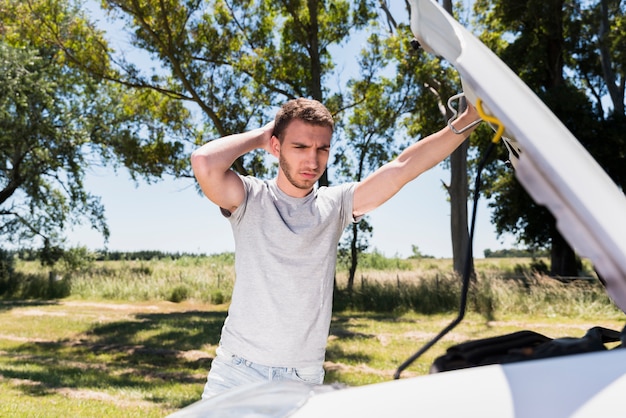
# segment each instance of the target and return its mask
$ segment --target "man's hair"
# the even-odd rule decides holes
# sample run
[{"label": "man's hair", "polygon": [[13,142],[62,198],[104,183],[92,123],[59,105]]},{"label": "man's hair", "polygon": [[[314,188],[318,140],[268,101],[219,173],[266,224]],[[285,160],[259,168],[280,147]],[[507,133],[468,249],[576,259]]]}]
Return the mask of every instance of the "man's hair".
[{"label": "man's hair", "polygon": [[333,131],[334,129],[334,121],[332,115],[323,104],[316,100],[304,98],[297,98],[287,102],[280,108],[275,117],[275,124],[273,133],[282,143],[284,130],[292,120],[297,119],[313,125],[328,127]]}]

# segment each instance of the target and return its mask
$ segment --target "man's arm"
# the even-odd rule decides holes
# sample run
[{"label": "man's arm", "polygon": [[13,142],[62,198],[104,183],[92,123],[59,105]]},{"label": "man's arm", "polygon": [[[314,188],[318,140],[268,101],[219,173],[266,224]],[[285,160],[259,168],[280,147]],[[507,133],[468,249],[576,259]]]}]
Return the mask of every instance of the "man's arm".
[{"label": "man's arm", "polygon": [[273,121],[260,128],[243,133],[228,136],[208,142],[191,154],[191,163],[195,177],[204,193],[209,199],[220,207],[232,212],[241,204],[244,198],[244,186],[238,175],[230,169],[237,158],[255,149],[269,149],[274,125]]},{"label": "man's arm", "polygon": [[[441,130],[424,138],[408,147],[394,160],[384,165],[366,178],[357,185],[354,193],[353,210],[353,216],[358,217],[376,208],[381,205],[397,193],[403,186],[442,161],[456,149],[469,135],[475,128],[470,129],[462,134],[456,134],[447,126]],[[479,117],[474,107],[468,103],[467,109],[453,124],[455,128],[460,129],[478,119]]]}]

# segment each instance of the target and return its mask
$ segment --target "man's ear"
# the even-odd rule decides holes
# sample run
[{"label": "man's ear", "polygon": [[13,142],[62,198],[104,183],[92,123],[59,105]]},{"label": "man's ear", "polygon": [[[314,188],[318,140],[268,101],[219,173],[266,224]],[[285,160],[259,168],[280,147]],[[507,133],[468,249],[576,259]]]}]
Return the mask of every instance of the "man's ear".
[{"label": "man's ear", "polygon": [[280,153],[280,149],[281,145],[279,139],[274,135],[273,134],[270,140],[270,153],[277,158],[279,157]]}]

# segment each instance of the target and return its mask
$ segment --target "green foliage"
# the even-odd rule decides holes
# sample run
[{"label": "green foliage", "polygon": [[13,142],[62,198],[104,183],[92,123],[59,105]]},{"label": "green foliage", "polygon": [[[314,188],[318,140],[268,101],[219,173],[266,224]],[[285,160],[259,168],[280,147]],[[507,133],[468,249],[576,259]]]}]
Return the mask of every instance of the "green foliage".
[{"label": "green foliage", "polygon": [[93,165],[110,165],[115,168],[126,167],[134,179],[142,177],[149,182],[166,174],[179,174],[186,169],[188,160],[182,141],[194,135],[189,125],[184,122],[190,111],[179,101],[174,101],[151,90],[133,91],[106,81],[114,76],[106,51],[108,47],[102,33],[91,25],[76,1],[68,0],[18,2],[13,0],[0,0],[0,125],[0,236],[13,244],[24,242],[41,247],[41,261],[51,265],[61,258],[63,250],[63,233],[69,225],[88,223],[107,240],[109,232],[104,210],[99,197],[83,187],[85,172]]},{"label": "green foliage", "polygon": [[[624,34],[617,29],[623,24],[626,8],[623,2],[594,1],[590,2],[535,1],[523,3],[511,0],[480,0],[473,3],[481,39],[501,57],[543,101],[585,147],[623,190],[625,184],[626,170],[624,163],[624,94],[623,83],[626,65],[623,59]],[[552,273],[565,275],[576,270],[574,253],[560,236],[552,216],[546,209],[533,201],[510,172],[495,160],[488,168],[485,178],[486,195],[492,199],[489,205],[493,210],[492,220],[498,233],[509,232],[516,236],[521,243],[542,248],[556,247],[552,254],[558,254],[569,263],[554,259],[552,265],[564,270]]]},{"label": "green foliage", "polygon": [[49,249],[55,247],[57,234],[70,219],[91,218],[95,228],[108,235],[101,216],[102,208],[97,199],[83,189],[82,182],[86,163],[83,152],[88,136],[84,118],[90,116],[82,110],[90,108],[82,100],[90,101],[91,80],[86,79],[81,87],[71,75],[65,75],[62,68],[55,67],[53,56],[41,55],[36,49],[12,47],[0,39],[0,123],[3,127],[0,136],[0,181],[2,185],[0,192],[0,234],[13,241],[41,236]]},{"label": "green foliage", "polygon": [[63,270],[72,272],[73,271],[78,271],[85,270],[91,267],[96,259],[97,255],[89,250],[85,246],[81,247],[76,247],[65,250],[61,259],[63,266]]},{"label": "green foliage", "polygon": [[533,259],[533,261],[530,266],[530,268],[533,273],[537,273],[547,275],[550,271],[545,261],[540,259]]},{"label": "green foliage", "polygon": [[369,216],[365,215],[358,223],[354,223],[348,226],[344,232],[343,236],[338,246],[338,264],[343,268],[354,270],[357,266],[358,262],[358,258],[362,258],[369,245],[369,240],[371,237],[373,228],[369,222]]},{"label": "green foliage", "polygon": [[37,269],[33,272],[25,272],[20,270],[17,266],[18,257],[16,252],[0,249],[0,299],[56,299],[69,296],[71,290],[69,281],[65,279],[63,275],[57,271]]},{"label": "green foliage", "polygon": [[[167,257],[144,260],[136,258],[115,261],[105,260],[95,260],[88,256],[88,262],[75,264],[72,270],[63,260],[51,267],[35,267],[40,264],[36,262],[19,262],[23,269],[17,271],[17,279],[21,290],[12,294],[5,294],[5,298],[39,298],[45,295],[36,289],[48,289],[45,294],[50,294],[53,290],[58,293],[62,288],[65,293],[61,295],[82,299],[137,300],[141,301],[164,300],[179,303],[186,300],[195,300],[218,304],[229,302],[234,281],[233,257],[223,253],[213,256],[187,256],[176,258]],[[32,283],[37,276],[39,287],[30,287],[25,283]],[[51,278],[48,282],[44,281],[47,276]]]},{"label": "green foliage", "polygon": [[222,291],[218,289],[219,290],[214,290],[210,295],[209,301],[213,304],[219,305],[224,303],[230,300],[230,298],[227,298]]},{"label": "green foliage", "polygon": [[[376,18],[372,0],[349,2],[345,0],[273,3],[267,0],[232,2],[213,0],[206,2],[164,2],[153,0],[140,3],[126,0],[108,0],[101,3],[113,18],[124,21],[133,33],[131,41],[134,46],[148,53],[161,69],[150,72],[127,61],[122,61],[121,70],[116,79],[123,83],[142,87],[181,101],[195,104],[205,125],[204,130],[210,137],[228,135],[246,130],[250,124],[256,127],[271,115],[271,107],[289,98],[309,96],[325,102],[330,93],[325,84],[333,69],[334,63],[329,51],[333,46],[344,44],[355,30],[362,28]],[[237,160],[233,168],[241,173],[253,173],[258,176],[267,175],[270,170],[256,151]],[[207,139],[198,136],[197,144]]]},{"label": "green foliage", "polygon": [[4,278],[0,279],[0,299],[9,300],[18,300],[31,299],[46,300],[63,298],[68,297],[71,293],[71,286],[69,281],[63,276],[53,271],[43,272],[32,274],[26,274],[20,271],[17,271],[12,274]]}]

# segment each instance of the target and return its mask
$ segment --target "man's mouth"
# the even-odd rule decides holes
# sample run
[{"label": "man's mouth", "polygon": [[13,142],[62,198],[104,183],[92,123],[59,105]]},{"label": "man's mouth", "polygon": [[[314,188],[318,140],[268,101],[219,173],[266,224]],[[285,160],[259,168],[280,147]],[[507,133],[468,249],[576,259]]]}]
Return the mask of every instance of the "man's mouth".
[{"label": "man's mouth", "polygon": [[312,179],[315,178],[317,174],[314,172],[301,172],[301,176],[302,176],[308,179]]}]

